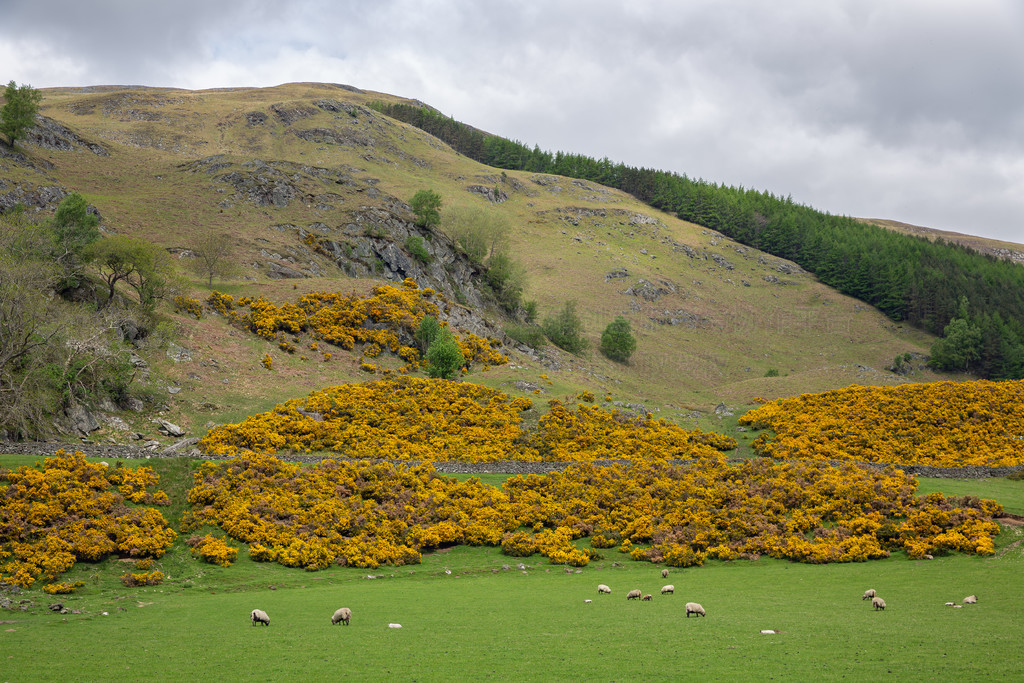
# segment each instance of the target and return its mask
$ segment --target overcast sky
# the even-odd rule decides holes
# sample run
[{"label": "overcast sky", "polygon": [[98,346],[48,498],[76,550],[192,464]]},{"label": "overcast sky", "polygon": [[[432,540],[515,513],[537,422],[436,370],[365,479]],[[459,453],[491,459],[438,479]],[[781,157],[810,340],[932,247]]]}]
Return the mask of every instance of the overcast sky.
[{"label": "overcast sky", "polygon": [[574,152],[772,192],[835,214],[893,220],[1024,243],[1024,2],[1013,0],[625,0],[174,0],[0,0],[0,79],[38,87],[131,84],[199,89],[228,86],[268,86],[297,81],[333,82],[419,99],[468,124],[551,151]]}]

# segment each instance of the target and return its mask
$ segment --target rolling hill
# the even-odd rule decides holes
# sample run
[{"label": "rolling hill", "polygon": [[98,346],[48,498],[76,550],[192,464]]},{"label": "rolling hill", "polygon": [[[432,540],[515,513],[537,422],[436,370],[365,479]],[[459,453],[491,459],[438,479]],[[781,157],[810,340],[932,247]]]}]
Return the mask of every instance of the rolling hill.
[{"label": "rolling hill", "polygon": [[[189,295],[202,299],[209,293],[204,279],[188,270],[199,237],[213,233],[228,241],[237,276],[213,281],[219,291],[285,303],[312,291],[365,292],[378,283],[412,278],[454,299],[452,325],[500,337],[510,319],[479,285],[481,274],[443,234],[430,235],[418,227],[407,202],[419,189],[433,189],[443,197],[442,214],[460,206],[499,214],[511,227],[511,252],[527,272],[523,299],[535,301],[542,318],[574,299],[592,349],[596,349],[602,329],[619,314],[629,320],[639,345],[628,366],[613,363],[594,350],[577,358],[548,345],[537,352],[506,339],[511,362],[469,378],[516,395],[561,399],[586,389],[687,425],[709,421],[719,403],[732,408],[771,398],[859,384],[883,385],[936,378],[921,362],[934,337],[895,323],[860,301],[837,293],[791,262],[748,248],[717,232],[661,212],[619,191],[588,181],[547,174],[496,170],[459,154],[433,136],[382,115],[368,105],[408,100],[334,84],[296,83],[272,88],[193,91],[117,86],[44,90],[40,124],[15,151],[0,151],[0,206],[23,203],[43,214],[53,210],[65,192],[80,192],[100,216],[104,233],[145,238],[175,255]],[[341,352],[332,363],[312,363],[238,330],[214,315],[196,319],[161,308],[174,329],[140,350],[150,364],[149,389],[163,400],[166,414],[198,434],[207,423],[230,421],[323,386],[366,379],[358,356]],[[421,236],[435,260],[427,267],[409,253],[408,238]],[[887,371],[896,355],[914,357],[908,376]],[[259,363],[266,352],[276,356],[272,373]]]}]

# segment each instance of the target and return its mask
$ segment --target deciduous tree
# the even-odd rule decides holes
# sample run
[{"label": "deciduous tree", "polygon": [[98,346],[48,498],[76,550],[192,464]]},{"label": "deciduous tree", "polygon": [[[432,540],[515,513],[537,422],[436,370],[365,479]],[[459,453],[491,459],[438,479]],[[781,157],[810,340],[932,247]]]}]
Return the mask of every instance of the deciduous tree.
[{"label": "deciduous tree", "polygon": [[614,361],[626,364],[636,348],[636,339],[632,334],[630,324],[624,317],[620,315],[606,327],[601,337],[600,350],[605,356]]},{"label": "deciduous tree", "polygon": [[42,96],[41,92],[26,84],[17,87],[15,81],[11,80],[6,87],[4,93],[5,104],[0,110],[0,131],[7,137],[9,145],[13,147],[17,139],[23,137],[25,131],[33,126]]}]

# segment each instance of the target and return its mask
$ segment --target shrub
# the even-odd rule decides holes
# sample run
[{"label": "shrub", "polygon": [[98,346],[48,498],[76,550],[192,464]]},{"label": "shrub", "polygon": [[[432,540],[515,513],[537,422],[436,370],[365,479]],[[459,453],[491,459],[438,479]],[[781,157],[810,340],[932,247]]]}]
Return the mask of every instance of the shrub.
[{"label": "shrub", "polygon": [[524,532],[521,531],[509,534],[506,534],[501,543],[501,547],[503,554],[516,557],[527,557],[535,554],[538,550],[537,542],[533,536]]},{"label": "shrub", "polygon": [[781,376],[778,370],[773,368],[767,370],[764,377],[768,378]]},{"label": "shrub", "polygon": [[410,202],[411,209],[417,218],[417,225],[427,229],[431,230],[440,223],[440,215],[439,210],[442,204],[442,198],[438,193],[432,190],[420,190],[413,197]]},{"label": "shrub", "polygon": [[158,585],[164,580],[164,574],[158,570],[156,571],[141,573],[127,573],[121,576],[121,581],[124,586],[131,587],[153,585]]},{"label": "shrub", "polygon": [[539,326],[528,324],[521,325],[517,324],[510,324],[503,329],[507,336],[534,349],[544,346],[546,339],[544,332]]},{"label": "shrub", "polygon": [[424,245],[422,237],[416,236],[409,236],[406,241],[405,245],[410,254],[418,261],[423,264],[427,264],[431,263],[433,259],[432,255],[428,252]]},{"label": "shrub", "polygon": [[427,369],[428,375],[433,378],[439,378],[450,379],[466,361],[463,354],[451,334],[444,330],[430,345],[426,353],[425,358],[428,364]]},{"label": "shrub", "polygon": [[77,581],[73,583],[67,582],[45,584],[42,588],[45,593],[52,594],[69,594],[74,592],[79,587],[81,587],[85,584],[81,581]]},{"label": "shrub", "polygon": [[630,324],[624,317],[620,315],[606,327],[601,337],[600,351],[611,360],[622,363],[627,363],[636,347],[636,340],[632,334]]},{"label": "shrub", "polygon": [[576,355],[581,354],[589,345],[582,335],[583,325],[576,311],[577,304],[573,299],[566,302],[559,312],[546,318],[542,324],[542,328],[545,334],[551,342],[560,348]]},{"label": "shrub", "polygon": [[229,545],[221,538],[209,534],[204,537],[195,536],[186,541],[192,548],[192,556],[201,557],[204,561],[224,567],[229,567],[236,558],[239,550]]}]

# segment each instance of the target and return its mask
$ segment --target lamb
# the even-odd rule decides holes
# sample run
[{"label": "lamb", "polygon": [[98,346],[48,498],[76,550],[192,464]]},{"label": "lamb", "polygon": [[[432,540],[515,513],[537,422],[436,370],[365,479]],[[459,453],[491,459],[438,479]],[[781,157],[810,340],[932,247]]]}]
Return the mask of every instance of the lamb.
[{"label": "lamb", "polygon": [[666,585],[661,588],[661,594],[674,594],[674,585],[669,584],[671,585]]},{"label": "lamb", "polygon": [[881,610],[885,610],[886,606],[885,601],[881,598],[876,596],[872,598],[872,605],[876,611]]},{"label": "lamb", "polygon": [[269,626],[270,621],[269,617],[265,611],[258,609],[253,609],[250,616],[251,617],[252,625],[255,626],[258,622],[265,626]]},{"label": "lamb", "polygon": [[642,593],[639,589],[635,589],[627,592],[627,600],[634,600],[634,599],[638,600],[642,597]]},{"label": "lamb", "polygon": [[602,584],[598,585],[598,590],[599,594],[610,594],[611,590],[609,586]]},{"label": "lamb", "polygon": [[340,622],[347,626],[349,625],[351,614],[351,609],[344,607],[337,610],[332,617],[332,625],[338,624]]},{"label": "lamb", "polygon": [[867,589],[862,596],[862,600],[870,599],[876,597],[877,594],[875,589]]},{"label": "lamb", "polygon": [[687,619],[692,613],[699,616],[706,617],[706,613],[704,608],[700,604],[692,602],[688,602],[685,606],[686,614]]},{"label": "lamb", "polygon": [[971,595],[966,597],[961,601],[965,604],[975,604],[979,601],[976,595]]},{"label": "lamb", "polygon": [[651,601],[652,599],[652,595],[650,594],[646,594],[640,599],[643,601]]},{"label": "lamb", "polygon": [[662,577],[663,578],[667,578],[669,571],[667,568],[663,568],[661,573]]}]

